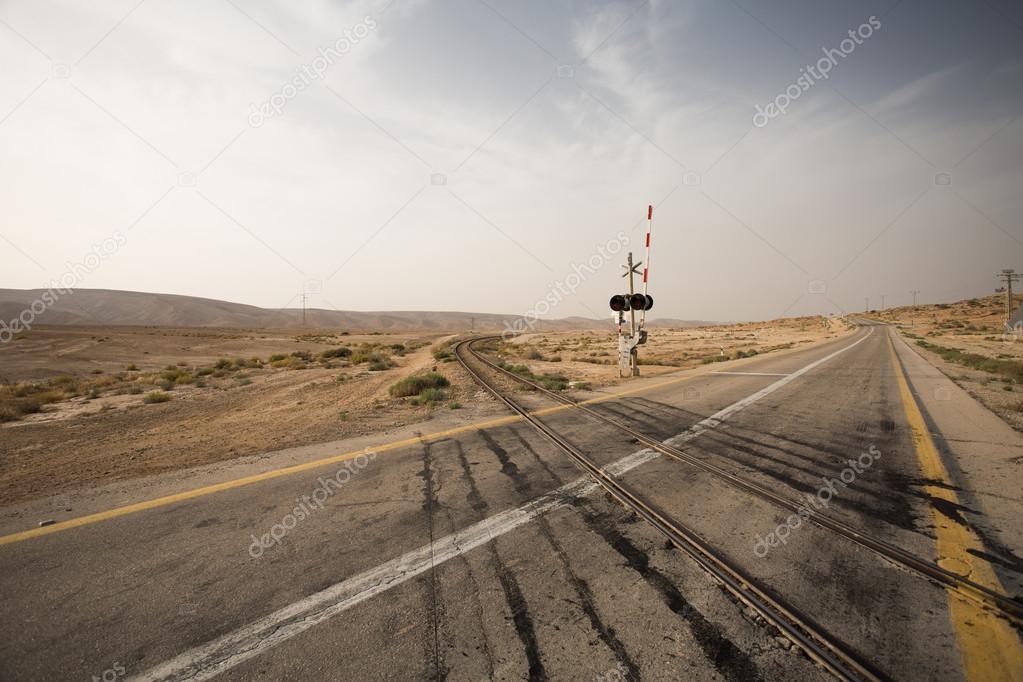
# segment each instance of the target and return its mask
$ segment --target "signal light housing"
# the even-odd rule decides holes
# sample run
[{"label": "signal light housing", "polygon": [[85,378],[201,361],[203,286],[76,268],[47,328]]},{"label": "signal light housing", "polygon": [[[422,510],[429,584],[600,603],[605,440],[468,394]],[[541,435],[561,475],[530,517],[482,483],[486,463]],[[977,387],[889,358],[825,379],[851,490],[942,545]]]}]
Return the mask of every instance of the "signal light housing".
[{"label": "signal light housing", "polygon": [[629,311],[630,309],[630,301],[628,296],[624,295],[615,295],[610,298],[609,304],[612,311],[618,312]]},{"label": "signal light housing", "polygon": [[652,296],[639,293],[635,293],[629,299],[629,304],[632,310],[644,311],[652,309],[653,305],[653,300]]}]

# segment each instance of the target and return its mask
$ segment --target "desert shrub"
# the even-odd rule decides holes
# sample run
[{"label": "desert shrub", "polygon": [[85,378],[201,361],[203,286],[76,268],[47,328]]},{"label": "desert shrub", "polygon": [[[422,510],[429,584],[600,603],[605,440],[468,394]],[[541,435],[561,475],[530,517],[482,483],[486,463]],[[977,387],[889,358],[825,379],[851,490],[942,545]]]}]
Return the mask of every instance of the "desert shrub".
[{"label": "desert shrub", "polygon": [[181,377],[188,373],[177,368],[171,368],[173,369],[168,369],[162,372],[160,376],[164,381],[175,382]]},{"label": "desert shrub", "polygon": [[342,346],[342,347],[335,348],[324,351],[320,354],[322,358],[326,359],[337,358],[346,358],[351,356],[352,352],[350,348]]},{"label": "desert shrub", "polygon": [[126,366],[126,370],[129,371],[138,371],[138,368],[136,364],[133,363]]},{"label": "desert shrub", "polygon": [[209,367],[198,369],[195,376],[201,377],[205,377],[214,374],[215,370]]},{"label": "desert shrub", "polygon": [[461,403],[460,403],[456,401],[453,401],[448,404],[449,409],[459,409],[462,407]]},{"label": "desert shrub", "polygon": [[550,374],[545,373],[538,377],[535,377],[544,388],[553,391],[560,391],[566,389],[568,386],[568,379],[562,375]]},{"label": "desert shrub", "polygon": [[146,404],[154,404],[167,402],[171,400],[172,398],[171,394],[161,391],[154,391],[145,395],[142,401]]},{"label": "desert shrub", "polygon": [[387,362],[379,361],[373,361],[369,363],[368,368],[369,371],[383,371],[388,370],[390,366]]},{"label": "desert shrub", "polygon": [[312,354],[308,351],[296,351],[291,353],[291,357],[299,359],[305,362],[312,362],[313,358]]},{"label": "desert shrub", "polygon": [[269,358],[269,362],[273,363],[278,362],[285,360],[288,356],[285,354],[278,353],[276,354],[272,354]]},{"label": "desert shrub", "polygon": [[160,381],[157,385],[164,391],[168,391],[173,390],[174,386],[176,385],[174,381],[164,379]]},{"label": "desert shrub", "polygon": [[136,395],[140,394],[144,391],[143,387],[137,384],[132,384],[128,389],[128,393],[132,395]]},{"label": "desert shrub", "polygon": [[434,358],[439,361],[442,361],[450,359],[453,357],[451,350],[447,347],[441,347],[433,349],[432,354]]},{"label": "desert shrub", "polygon": [[498,363],[500,367],[510,372],[522,375],[527,377],[531,376],[531,372],[527,366],[503,363]]},{"label": "desert shrub", "polygon": [[524,353],[523,357],[530,360],[542,360],[543,356],[537,349],[532,348]]},{"label": "desert shrub", "polygon": [[448,387],[450,383],[446,377],[437,373],[431,372],[425,374],[409,376],[393,384],[389,389],[390,395],[394,397],[402,397],[417,396],[421,394],[424,390]]},{"label": "desert shrub", "polygon": [[67,375],[64,375],[51,379],[47,382],[48,386],[55,390],[59,391],[63,394],[62,399],[77,396],[81,391],[81,385],[78,379]]},{"label": "desert shrub", "polygon": [[447,393],[444,389],[438,388],[424,388],[416,397],[411,400],[412,404],[421,405],[441,402],[447,399]]},{"label": "desert shrub", "polygon": [[0,409],[3,413],[0,421],[15,421],[26,415],[40,412],[45,405],[67,399],[69,396],[65,389],[66,383],[57,384],[61,388],[54,388],[52,382],[39,383],[21,382],[0,384]]},{"label": "desert shrub", "polygon": [[270,367],[278,368],[282,368],[290,370],[305,370],[308,366],[305,360],[300,357],[292,356],[288,356],[283,359],[272,362]]},{"label": "desert shrub", "polygon": [[730,359],[727,355],[716,355],[704,357],[701,361],[702,364],[709,364],[726,361]]},{"label": "desert shrub", "polygon": [[548,361],[554,363],[561,362],[562,360],[563,359],[559,356],[553,356],[549,358],[548,357]]},{"label": "desert shrub", "polygon": [[245,386],[250,385],[253,383],[251,379],[247,377],[240,377],[237,381],[237,386]]},{"label": "desert shrub", "polygon": [[386,369],[395,366],[389,355],[380,351],[356,351],[351,357],[351,363],[356,364],[369,363],[381,369]]},{"label": "desert shrub", "polygon": [[936,353],[947,361],[1000,376],[1005,380],[1017,383],[1023,383],[1023,362],[1019,361],[993,358],[973,353],[963,352],[957,349],[935,345],[923,340],[917,340],[917,345]]}]

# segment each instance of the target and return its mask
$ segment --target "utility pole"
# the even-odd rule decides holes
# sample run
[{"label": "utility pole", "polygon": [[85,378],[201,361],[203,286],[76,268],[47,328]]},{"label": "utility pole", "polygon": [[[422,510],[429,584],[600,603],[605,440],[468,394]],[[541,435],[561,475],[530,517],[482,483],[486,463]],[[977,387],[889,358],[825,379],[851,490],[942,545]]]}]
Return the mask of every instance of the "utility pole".
[{"label": "utility pole", "polygon": [[911,310],[911,320],[910,322],[911,326],[915,326],[915,321],[914,317],[916,312],[917,296],[920,292],[920,290],[911,290],[910,292],[913,298],[913,306]]},{"label": "utility pole", "polygon": [[1005,309],[1005,324],[1007,328],[1010,326],[1014,307],[1012,286],[1013,282],[1020,281],[1020,275],[1016,273],[1014,269],[1004,269],[996,276],[1005,283],[1006,296]]},{"label": "utility pole", "polygon": [[864,299],[865,303],[865,313],[869,313],[869,297],[865,297]]},{"label": "utility pole", "polygon": [[885,302],[886,294],[882,294],[881,297],[881,311],[883,312],[885,309]]},{"label": "utility pole", "polygon": [[307,316],[307,295],[304,291],[301,295],[302,307],[302,327],[306,326]]}]

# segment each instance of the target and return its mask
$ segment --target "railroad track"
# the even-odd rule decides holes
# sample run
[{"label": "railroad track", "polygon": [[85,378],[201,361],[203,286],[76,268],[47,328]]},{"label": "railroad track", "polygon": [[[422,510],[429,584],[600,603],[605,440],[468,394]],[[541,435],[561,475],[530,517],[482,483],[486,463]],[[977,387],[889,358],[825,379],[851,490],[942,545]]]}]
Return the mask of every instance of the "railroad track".
[{"label": "railroad track", "polygon": [[[1004,617],[1018,626],[1023,626],[1023,604],[985,586],[981,585],[894,545],[870,536],[839,520],[817,513],[807,519],[820,527],[835,533],[879,555],[885,559],[978,603]],[[591,417],[621,430],[646,446],[666,456],[698,468],[723,480],[728,484],[793,513],[799,513],[800,503],[775,492],[764,486],[748,480],[714,464],[693,456],[678,448],[660,442],[632,428],[618,420],[605,415],[503,368],[475,351],[472,345],[501,337],[481,337],[464,342],[466,351],[475,359],[493,370],[518,382],[532,387],[559,402],[570,405]]]},{"label": "railroad track", "polygon": [[[456,358],[473,379],[571,457],[594,481],[623,505],[637,514],[667,537],[671,543],[689,555],[740,601],[781,632],[812,659],[841,680],[887,680],[887,676],[849,647],[826,632],[807,615],[794,608],[746,575],[715,551],[692,530],[661,512],[623,484],[605,472],[585,454],[503,392],[471,365],[473,360],[501,372],[505,371],[477,353],[470,345],[497,337],[483,337],[457,343],[454,348]],[[650,438],[644,436],[641,441],[649,445]],[[522,379],[511,373],[505,373],[517,380]]]}]

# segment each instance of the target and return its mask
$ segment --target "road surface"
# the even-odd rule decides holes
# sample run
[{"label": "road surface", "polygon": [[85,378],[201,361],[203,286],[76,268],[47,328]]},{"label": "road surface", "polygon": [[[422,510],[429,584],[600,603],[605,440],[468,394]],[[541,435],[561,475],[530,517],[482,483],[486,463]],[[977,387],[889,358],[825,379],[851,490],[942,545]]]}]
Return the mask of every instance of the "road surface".
[{"label": "road surface", "polygon": [[[633,514],[592,488],[574,463],[522,420],[503,416],[495,404],[490,425],[461,427],[396,443],[368,443],[328,461],[267,458],[257,474],[223,469],[214,485],[176,483],[171,495],[132,490],[135,507],[93,508],[60,516],[56,525],[33,529],[34,520],[6,518],[0,550],[0,680],[102,679],[451,679],[733,680],[826,679],[830,676],[734,600],[689,558]],[[868,534],[1012,596],[1023,594],[1022,439],[926,363],[888,327],[866,323],[851,334],[813,347],[628,384],[628,394],[603,396],[590,406],[664,442],[679,438],[714,414],[726,415],[684,442],[684,451],[807,504]],[[629,437],[578,412],[529,396],[545,422],[667,514],[683,521],[754,579],[784,598],[894,680],[1023,679],[1019,629],[1004,618],[811,522],[794,522],[789,513],[698,469],[647,451]]]}]

